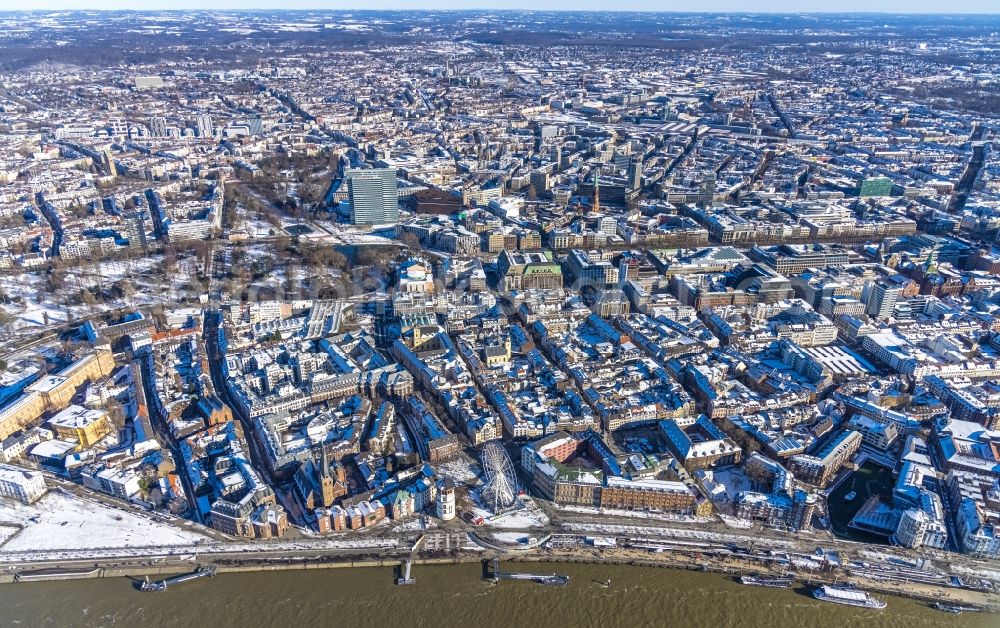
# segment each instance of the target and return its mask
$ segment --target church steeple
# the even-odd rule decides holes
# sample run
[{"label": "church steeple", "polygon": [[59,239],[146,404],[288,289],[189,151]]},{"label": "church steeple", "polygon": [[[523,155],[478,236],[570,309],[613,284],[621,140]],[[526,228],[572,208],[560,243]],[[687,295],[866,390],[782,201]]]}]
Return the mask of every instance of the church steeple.
[{"label": "church steeple", "polygon": [[323,478],[329,478],[329,467],[326,446],[325,448],[325,444],[321,444],[321,461],[320,476]]},{"label": "church steeple", "polygon": [[923,273],[925,276],[937,273],[937,269],[934,257],[935,257],[936,249],[932,249],[925,262],[923,268]]}]

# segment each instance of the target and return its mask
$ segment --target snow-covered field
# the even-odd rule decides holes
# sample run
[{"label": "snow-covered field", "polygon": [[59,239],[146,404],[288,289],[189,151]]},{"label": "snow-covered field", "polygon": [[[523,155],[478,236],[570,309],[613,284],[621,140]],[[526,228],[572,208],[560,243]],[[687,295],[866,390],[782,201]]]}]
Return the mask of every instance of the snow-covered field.
[{"label": "snow-covered field", "polygon": [[[61,287],[55,293],[47,286],[45,274],[36,270],[0,275],[0,309],[15,317],[10,329],[16,333],[38,331],[52,325],[65,323],[91,316],[99,312],[134,306],[168,303],[177,295],[177,291],[150,285],[150,276],[143,274],[154,272],[161,257],[152,256],[127,261],[109,260],[97,262],[81,262],[65,269]],[[121,279],[130,279],[139,290],[131,299],[121,298],[91,305],[78,304],[74,296],[81,288],[100,287],[107,288]],[[171,280],[192,276],[196,265],[192,257],[180,259],[178,272],[171,276]]]},{"label": "snow-covered field", "polygon": [[503,514],[495,519],[487,520],[486,525],[495,528],[518,529],[542,527],[548,524],[548,519],[542,511],[527,508],[521,510]]},{"label": "snow-covered field", "polygon": [[730,515],[719,513],[720,520],[728,527],[738,529],[752,529],[753,525],[753,522],[745,519],[741,519]]},{"label": "snow-covered field", "polygon": [[427,517],[421,522],[420,516],[410,518],[391,528],[393,532],[397,533],[419,531],[437,528],[438,524],[437,520]]},{"label": "snow-covered field", "polygon": [[248,220],[246,224],[246,229],[250,238],[258,238],[269,237],[275,229],[268,223],[264,221],[255,219],[253,220]]},{"label": "snow-covered field", "polygon": [[67,321],[67,309],[70,309],[70,316],[75,316],[78,308],[65,306],[55,295],[46,292],[41,275],[33,273],[0,276],[0,291],[4,296],[0,309],[14,317],[12,330],[37,330],[43,327],[47,313],[50,325]]},{"label": "snow-covered field", "polygon": [[12,537],[18,533],[19,529],[18,527],[4,525],[0,525],[0,546]]},{"label": "snow-covered field", "polygon": [[0,553],[26,551],[95,548],[124,548],[191,545],[210,540],[201,534],[183,529],[136,514],[79,498],[73,495],[53,491],[31,506],[8,500],[0,500],[0,524],[20,524],[25,528],[5,542],[0,549]]},{"label": "snow-covered field", "polygon": [[68,323],[67,314],[64,310],[55,309],[53,303],[48,300],[32,306],[18,313],[17,317],[21,323],[21,326],[45,328],[49,325]]},{"label": "snow-covered field", "polygon": [[511,545],[528,545],[529,540],[534,538],[523,533],[513,532],[502,532],[493,534],[492,538],[499,542]]},{"label": "snow-covered field", "polygon": [[447,461],[440,463],[434,465],[436,471],[443,477],[451,480],[457,485],[461,485],[472,484],[477,479],[481,469],[478,463],[464,453]]},{"label": "snow-covered field", "polygon": [[482,504],[477,490],[472,490],[469,495],[472,502],[471,511],[485,520],[485,527],[504,529],[525,529],[543,527],[549,524],[549,520],[545,513],[530,498],[524,497],[519,498],[521,507],[495,515]]},{"label": "snow-covered field", "polygon": [[734,501],[740,492],[752,490],[752,484],[749,478],[738,468],[731,468],[729,469],[713,471],[713,478],[715,482],[725,486],[727,496],[730,501]]}]

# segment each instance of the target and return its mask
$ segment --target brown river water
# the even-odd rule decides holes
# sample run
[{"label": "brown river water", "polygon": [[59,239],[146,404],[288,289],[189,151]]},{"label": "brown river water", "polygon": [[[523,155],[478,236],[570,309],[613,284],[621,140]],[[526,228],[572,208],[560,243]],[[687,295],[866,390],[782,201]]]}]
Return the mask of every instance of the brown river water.
[{"label": "brown river water", "polygon": [[881,596],[889,606],[880,611],[841,606],[812,600],[803,584],[785,590],[745,586],[719,574],[614,565],[524,563],[504,565],[505,570],[565,574],[572,579],[566,587],[546,586],[530,582],[502,581],[496,585],[482,579],[483,569],[478,563],[413,567],[413,586],[395,586],[391,568],[354,568],[225,574],[181,584],[165,592],[139,592],[131,579],[119,578],[0,585],[0,626],[120,626],[150,628],[208,626],[212,628],[286,626],[297,628],[399,626],[425,627],[492,626],[507,628],[592,627],[654,628],[779,627],[807,628],[848,627],[928,627],[935,626],[1000,628],[1000,616],[969,612],[956,616],[931,609],[923,603],[909,599]]}]

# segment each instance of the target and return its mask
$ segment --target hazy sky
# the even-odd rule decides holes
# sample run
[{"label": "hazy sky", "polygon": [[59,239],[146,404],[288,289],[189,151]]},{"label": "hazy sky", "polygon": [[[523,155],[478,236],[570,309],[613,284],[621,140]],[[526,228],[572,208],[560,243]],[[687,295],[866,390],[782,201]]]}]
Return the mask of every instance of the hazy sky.
[{"label": "hazy sky", "polygon": [[826,10],[840,12],[865,11],[889,12],[962,13],[1000,13],[1000,2],[995,0],[838,0],[821,8],[807,2],[788,0],[702,0],[697,2],[670,0],[621,0],[614,2],[591,0],[376,0],[193,0],[26,0],[0,0],[0,10],[47,9],[242,9],[416,9],[471,9],[478,8],[501,9],[576,10],[715,11],[794,12]]}]

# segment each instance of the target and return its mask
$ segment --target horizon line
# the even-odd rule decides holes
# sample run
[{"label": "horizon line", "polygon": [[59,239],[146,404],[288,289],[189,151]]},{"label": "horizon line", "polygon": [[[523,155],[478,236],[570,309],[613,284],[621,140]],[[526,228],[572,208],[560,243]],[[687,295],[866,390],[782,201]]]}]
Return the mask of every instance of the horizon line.
[{"label": "horizon line", "polygon": [[363,8],[292,8],[270,7],[244,8],[156,8],[134,9],[106,8],[64,8],[0,9],[0,14],[63,13],[89,12],[104,13],[151,13],[212,12],[235,13],[261,12],[342,13],[398,13],[402,12],[417,13],[510,13],[515,12],[538,13],[640,14],[687,15],[817,15],[912,16],[916,15],[935,16],[1000,16],[1000,11],[992,12],[975,10],[946,12],[939,11],[831,10],[787,11],[705,10],[699,11],[663,10],[611,10],[552,8],[547,9],[527,8],[440,8],[381,8],[377,9]]}]

